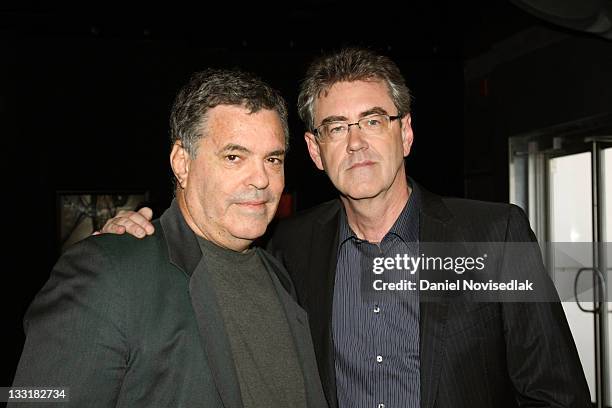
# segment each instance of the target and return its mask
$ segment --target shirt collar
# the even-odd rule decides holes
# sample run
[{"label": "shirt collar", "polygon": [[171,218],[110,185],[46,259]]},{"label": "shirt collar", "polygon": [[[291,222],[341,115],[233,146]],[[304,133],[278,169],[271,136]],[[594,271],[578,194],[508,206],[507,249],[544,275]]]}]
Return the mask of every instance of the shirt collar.
[{"label": "shirt collar", "polygon": [[[406,204],[399,216],[385,237],[393,234],[397,236],[405,242],[414,242],[418,241],[419,221],[419,215],[421,204],[421,194],[418,185],[408,178],[408,183],[412,189],[412,191]],[[352,238],[359,240],[350,227],[344,206],[342,206],[342,210],[340,215],[339,236],[339,243],[341,247],[344,242]]]}]

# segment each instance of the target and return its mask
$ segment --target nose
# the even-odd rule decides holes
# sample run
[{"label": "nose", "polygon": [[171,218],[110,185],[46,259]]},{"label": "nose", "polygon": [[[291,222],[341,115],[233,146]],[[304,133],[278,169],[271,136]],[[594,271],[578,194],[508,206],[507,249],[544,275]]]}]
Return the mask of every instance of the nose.
[{"label": "nose", "polygon": [[347,152],[350,153],[364,149],[368,147],[368,144],[360,128],[355,124],[355,126],[349,126],[348,130],[347,139]]},{"label": "nose", "polygon": [[259,162],[254,162],[249,170],[248,179],[248,184],[259,190],[264,189],[268,187],[270,181],[268,173],[265,165],[263,161]]}]

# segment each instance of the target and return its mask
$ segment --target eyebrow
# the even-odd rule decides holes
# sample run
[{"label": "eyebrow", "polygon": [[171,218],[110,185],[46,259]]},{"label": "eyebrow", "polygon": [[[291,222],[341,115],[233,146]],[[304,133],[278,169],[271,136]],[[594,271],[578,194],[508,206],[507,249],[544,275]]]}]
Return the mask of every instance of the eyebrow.
[{"label": "eyebrow", "polygon": [[281,149],[270,152],[266,155],[268,156],[284,156],[286,152],[285,149]]},{"label": "eyebrow", "polygon": [[[250,149],[240,145],[229,143],[219,150],[218,154],[233,152],[252,153]],[[285,148],[272,151],[266,154],[266,156],[284,156],[286,152]]]},{"label": "eyebrow", "polygon": [[388,113],[384,108],[376,106],[365,111],[360,113],[359,117],[361,118],[372,115],[379,114],[387,115]]},{"label": "eyebrow", "polygon": [[344,116],[329,116],[322,120],[321,125],[330,124],[328,123],[343,121],[348,121],[348,118]]},{"label": "eyebrow", "polygon": [[[376,114],[389,114],[383,107],[376,106],[360,113],[358,118],[361,118]],[[348,121],[348,118],[344,116],[329,116],[322,120],[321,125],[329,124],[329,123],[341,121]]]},{"label": "eyebrow", "polygon": [[235,144],[229,143],[222,147],[218,152],[218,154],[220,154],[230,152],[234,152],[236,151],[246,153],[250,153],[251,151],[247,148],[243,146]]}]

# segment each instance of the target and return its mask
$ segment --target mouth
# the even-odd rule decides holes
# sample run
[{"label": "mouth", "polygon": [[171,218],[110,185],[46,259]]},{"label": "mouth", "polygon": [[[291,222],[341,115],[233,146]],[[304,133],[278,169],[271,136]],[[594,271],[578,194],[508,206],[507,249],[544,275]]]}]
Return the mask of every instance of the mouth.
[{"label": "mouth", "polygon": [[366,161],[362,161],[357,163],[355,163],[348,168],[348,170],[371,166],[375,164],[375,162],[367,160]]},{"label": "mouth", "polygon": [[238,205],[242,207],[242,208],[253,209],[260,209],[266,206],[267,201],[247,201],[245,202],[241,202],[235,203]]}]

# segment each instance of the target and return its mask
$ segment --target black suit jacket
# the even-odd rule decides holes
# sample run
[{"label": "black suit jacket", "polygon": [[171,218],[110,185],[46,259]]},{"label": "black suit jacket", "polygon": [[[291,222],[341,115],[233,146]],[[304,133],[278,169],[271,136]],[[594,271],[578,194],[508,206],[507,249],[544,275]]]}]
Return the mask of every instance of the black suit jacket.
[{"label": "black suit jacket", "polygon": [[[70,402],[60,405],[74,407],[211,407],[240,408],[242,404],[239,386],[224,325],[195,235],[185,222],[177,205],[175,201],[155,224],[157,233],[140,241],[130,236],[102,235],[91,237],[71,247],[60,259],[52,271],[50,279],[36,297],[25,316],[26,341],[13,386],[47,386],[70,387]],[[274,285],[287,319],[304,375],[308,407],[318,408],[326,405],[317,370],[306,313],[295,303],[293,286],[283,266],[265,251],[257,249]],[[34,401],[31,406],[40,407],[45,405]],[[14,406],[23,407],[28,404],[19,403]]]},{"label": "black suit jacket", "polygon": [[[420,350],[421,408],[493,407],[590,407],[590,395],[575,346],[560,303],[474,303],[420,302]],[[336,407],[334,349],[331,328],[333,294],[338,250],[338,233],[341,202],[335,199],[277,224],[268,247],[286,266],[295,284],[299,301],[308,313],[322,382],[330,407]],[[522,242],[536,240],[526,218],[518,206],[439,197],[421,188],[420,242]]]}]

